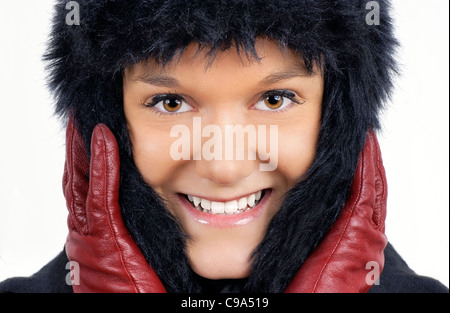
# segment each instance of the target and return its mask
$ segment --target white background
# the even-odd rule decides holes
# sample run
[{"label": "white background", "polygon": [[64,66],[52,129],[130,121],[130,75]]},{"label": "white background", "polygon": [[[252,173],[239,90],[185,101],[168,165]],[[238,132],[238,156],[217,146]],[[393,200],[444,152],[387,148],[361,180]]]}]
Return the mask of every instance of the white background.
[{"label": "white background", "polygon": [[[388,210],[386,232],[390,241],[415,272],[436,278],[449,286],[449,70],[449,2],[445,0],[394,0],[396,31],[402,45],[399,55],[403,75],[396,81],[396,89],[393,100],[383,117],[383,131],[379,136],[389,185]],[[41,57],[44,53],[52,14],[53,1],[49,0],[0,1],[0,148],[0,281],[12,276],[29,276],[38,270],[62,250],[67,232],[66,220],[67,214],[61,183],[64,161],[64,133],[58,120],[53,115],[53,101],[45,85],[45,74]]]}]

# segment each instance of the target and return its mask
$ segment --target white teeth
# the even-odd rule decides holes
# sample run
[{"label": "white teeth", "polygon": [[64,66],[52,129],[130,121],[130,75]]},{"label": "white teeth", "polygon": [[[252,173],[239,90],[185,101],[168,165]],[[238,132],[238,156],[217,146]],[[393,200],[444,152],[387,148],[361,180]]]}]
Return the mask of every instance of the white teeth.
[{"label": "white teeth", "polygon": [[258,191],[255,195],[255,200],[258,201],[261,199],[262,191]]},{"label": "white teeth", "polygon": [[243,210],[244,209],[247,207],[247,198],[245,197],[238,200],[239,209]]},{"label": "white teeth", "polygon": [[224,206],[225,213],[230,214],[232,214],[238,211],[238,202],[237,200],[233,200],[233,201],[226,202]]},{"label": "white teeth", "polygon": [[241,213],[247,210],[252,208],[257,205],[262,197],[263,191],[259,191],[246,197],[243,197],[239,199],[226,202],[218,202],[200,198],[195,196],[187,195],[188,200],[194,205],[194,207],[201,211],[208,212],[215,214],[234,214]]},{"label": "white teeth", "polygon": [[253,207],[255,204],[255,194],[251,194],[249,197],[248,195],[247,202],[250,207]]},{"label": "white teeth", "polygon": [[212,213],[217,214],[223,213],[225,212],[224,207],[225,209],[225,203],[221,202],[211,202],[211,209]]},{"label": "white teeth", "polygon": [[210,201],[206,199],[202,199],[201,202],[201,206],[204,210],[208,210],[207,211],[211,209],[211,201]]},{"label": "white teeth", "polygon": [[192,197],[194,199],[189,201],[193,202],[195,207],[196,207],[200,204],[201,200],[201,198],[195,197],[196,196]]}]

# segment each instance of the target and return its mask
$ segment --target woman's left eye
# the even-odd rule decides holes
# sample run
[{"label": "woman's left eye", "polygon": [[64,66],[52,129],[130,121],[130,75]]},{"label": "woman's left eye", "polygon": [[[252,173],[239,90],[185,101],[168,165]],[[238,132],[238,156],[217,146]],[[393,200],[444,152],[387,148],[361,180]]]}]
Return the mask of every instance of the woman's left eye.
[{"label": "woman's left eye", "polygon": [[144,105],[147,107],[150,107],[155,109],[161,113],[171,114],[176,113],[182,113],[191,111],[194,109],[190,105],[186,103],[182,96],[175,95],[158,95],[151,99],[150,103]]},{"label": "woman's left eye", "polygon": [[284,90],[277,91],[271,91],[264,93],[259,101],[255,104],[254,104],[253,108],[260,110],[271,111],[280,111],[288,107],[293,103],[300,104],[302,103],[296,99],[296,95],[292,92]]}]

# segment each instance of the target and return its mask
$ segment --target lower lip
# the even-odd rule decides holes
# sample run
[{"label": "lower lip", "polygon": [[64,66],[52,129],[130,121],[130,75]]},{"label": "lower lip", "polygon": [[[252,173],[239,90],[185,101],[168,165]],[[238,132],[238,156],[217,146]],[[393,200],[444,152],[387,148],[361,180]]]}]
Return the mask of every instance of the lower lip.
[{"label": "lower lip", "polygon": [[197,222],[201,224],[217,228],[228,228],[242,226],[246,225],[252,222],[258,218],[264,210],[266,206],[271,195],[271,191],[272,190],[268,189],[264,191],[264,196],[258,204],[253,208],[242,213],[229,215],[225,214],[214,214],[202,212],[193,207],[191,203],[186,199],[184,195],[178,194],[179,198],[182,204],[186,209],[190,216]]}]

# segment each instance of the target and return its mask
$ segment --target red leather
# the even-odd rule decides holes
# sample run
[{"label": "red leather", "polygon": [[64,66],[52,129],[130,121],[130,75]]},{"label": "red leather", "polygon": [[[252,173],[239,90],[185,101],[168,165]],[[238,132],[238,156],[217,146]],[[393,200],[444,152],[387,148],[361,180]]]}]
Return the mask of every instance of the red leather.
[{"label": "red leather", "polygon": [[365,281],[371,271],[371,267],[365,268],[369,262],[379,265],[379,273],[381,273],[384,263],[384,251],[387,241],[384,231],[384,223],[386,215],[387,188],[384,168],[382,162],[380,149],[375,133],[369,132],[367,138],[366,143],[360,157],[355,176],[352,183],[350,196],[340,216],[321,243],[308,258],[285,291],[289,293],[361,293],[366,292],[373,286]]},{"label": "red leather", "polygon": [[[69,213],[68,221],[69,233],[66,244],[66,251],[70,261],[77,261],[80,266],[80,285],[73,285],[74,292],[165,292],[164,287],[154,271],[148,264],[128,232],[122,220],[118,198],[119,182],[119,159],[117,143],[113,135],[105,125],[98,125],[93,132],[91,148],[91,162],[89,167],[83,140],[70,121],[67,130],[67,151],[63,185]],[[362,152],[352,184],[350,196],[341,214],[324,239],[303,265],[285,291],[289,293],[320,292],[366,292],[372,286],[365,281],[371,270],[365,267],[371,261],[379,265],[380,274],[384,264],[384,249],[387,243],[384,231],[387,191],[385,175],[378,143],[374,133],[368,133],[366,144]],[[89,181],[87,175],[90,168]]]},{"label": "red leather", "polygon": [[[74,292],[101,292],[105,293],[148,292],[158,293],[165,292],[164,287],[154,271],[148,264],[127,230],[123,222],[118,199],[119,191],[119,157],[117,143],[113,135],[105,125],[98,125],[94,130],[92,137],[90,167],[88,161],[83,141],[70,120],[66,136],[66,161],[63,179],[63,187],[69,213],[68,219],[69,233],[66,243],[66,252],[70,261],[79,262],[80,285],[73,285]],[[87,175],[90,169],[89,180]]]}]

